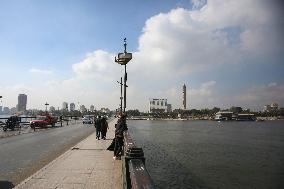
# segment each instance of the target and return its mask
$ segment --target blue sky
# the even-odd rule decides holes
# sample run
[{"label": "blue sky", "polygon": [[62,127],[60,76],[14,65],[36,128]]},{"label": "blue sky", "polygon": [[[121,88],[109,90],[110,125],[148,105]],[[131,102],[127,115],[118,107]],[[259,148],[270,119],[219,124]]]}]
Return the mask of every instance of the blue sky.
[{"label": "blue sky", "polygon": [[181,108],[181,88],[184,82],[188,87],[188,107],[193,108],[201,108],[217,106],[223,108],[240,105],[246,108],[260,109],[266,104],[277,102],[280,106],[284,106],[284,90],[283,63],[284,51],[282,35],[284,26],[281,11],[282,4],[277,1],[250,1],[192,0],[175,1],[171,0],[118,1],[110,0],[105,1],[87,0],[36,1],[30,0],[0,0],[0,61],[1,71],[0,92],[3,97],[1,105],[11,107],[17,105],[17,94],[22,93],[28,94],[28,108],[34,108],[45,109],[44,103],[48,101],[52,106],[61,107],[62,101],[82,103],[88,107],[92,104],[97,108],[106,107],[113,109],[117,108],[119,101],[119,87],[116,82],[122,74],[122,68],[113,62],[113,57],[119,52],[123,50],[122,41],[125,36],[128,40],[128,50],[133,52],[134,58],[129,64],[129,109],[138,108],[145,111],[148,107],[148,98],[167,98],[174,108]]}]

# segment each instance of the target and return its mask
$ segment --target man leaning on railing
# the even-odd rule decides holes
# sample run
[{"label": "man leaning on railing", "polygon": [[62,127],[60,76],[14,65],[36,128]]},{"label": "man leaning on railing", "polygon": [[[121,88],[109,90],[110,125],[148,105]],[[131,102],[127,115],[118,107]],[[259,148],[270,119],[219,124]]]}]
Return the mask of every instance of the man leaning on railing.
[{"label": "man leaning on railing", "polygon": [[113,159],[119,160],[121,159],[121,155],[123,144],[123,132],[127,130],[128,130],[126,123],[126,115],[122,113],[119,118],[115,127],[116,127],[115,132],[115,140],[114,151],[114,155]]}]

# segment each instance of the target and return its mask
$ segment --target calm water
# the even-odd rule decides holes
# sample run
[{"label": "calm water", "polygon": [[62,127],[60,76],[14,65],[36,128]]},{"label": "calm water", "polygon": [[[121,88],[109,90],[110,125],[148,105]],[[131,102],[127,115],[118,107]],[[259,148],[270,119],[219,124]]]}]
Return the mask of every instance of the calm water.
[{"label": "calm water", "polygon": [[154,182],[157,187],[162,189],[171,188],[212,188],[217,189],[239,188],[243,189],[248,188],[256,188],[271,189],[284,188],[284,121],[250,122],[222,122],[220,123],[212,121],[128,121],[129,129],[138,146],[143,147],[146,159],[146,165]]}]

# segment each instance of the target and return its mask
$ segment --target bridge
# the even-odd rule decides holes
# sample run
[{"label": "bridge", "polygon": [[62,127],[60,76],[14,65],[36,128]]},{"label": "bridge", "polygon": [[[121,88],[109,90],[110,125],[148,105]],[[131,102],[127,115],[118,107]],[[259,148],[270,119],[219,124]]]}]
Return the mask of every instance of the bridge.
[{"label": "bridge", "polygon": [[153,189],[154,185],[145,166],[145,159],[143,149],[136,146],[129,133],[127,132],[124,133],[124,150],[121,160],[112,160],[113,152],[106,150],[110,144],[114,135],[114,125],[117,120],[115,119],[109,123],[109,130],[107,134],[107,140],[96,140],[96,135],[94,133],[79,143],[63,154],[16,186],[15,188],[19,189],[42,188],[86,188],[84,189],[93,188],[101,188],[131,189],[129,188],[138,189],[146,188]]}]

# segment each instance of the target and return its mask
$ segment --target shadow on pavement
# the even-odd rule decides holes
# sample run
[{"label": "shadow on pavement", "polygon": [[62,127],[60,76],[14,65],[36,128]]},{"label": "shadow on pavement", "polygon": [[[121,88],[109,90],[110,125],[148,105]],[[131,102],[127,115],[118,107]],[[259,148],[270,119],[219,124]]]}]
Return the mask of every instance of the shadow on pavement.
[{"label": "shadow on pavement", "polygon": [[11,189],[11,188],[15,187],[12,182],[6,181],[0,181],[0,188],[3,189]]}]

